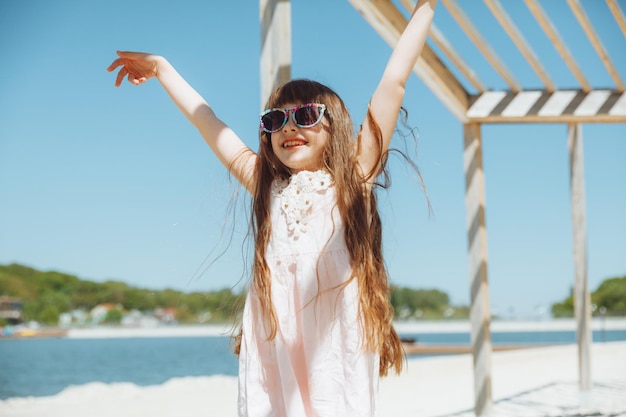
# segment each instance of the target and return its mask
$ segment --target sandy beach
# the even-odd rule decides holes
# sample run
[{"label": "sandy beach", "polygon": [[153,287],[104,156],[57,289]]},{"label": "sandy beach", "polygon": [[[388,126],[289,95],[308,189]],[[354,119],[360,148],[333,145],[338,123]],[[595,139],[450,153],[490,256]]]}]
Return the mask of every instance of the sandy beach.
[{"label": "sandy beach", "polygon": [[[626,341],[605,343],[595,343],[592,348],[592,375],[595,388],[590,392],[581,394],[578,388],[577,348],[574,344],[539,347],[493,353],[493,416],[529,417],[534,416],[626,416]],[[57,395],[46,397],[12,398],[0,402],[0,417],[111,417],[202,416],[236,417],[237,379],[231,376],[173,378],[161,385],[140,386],[130,383],[92,383],[67,388]],[[473,417],[473,375],[471,354],[459,354],[409,360],[404,373],[381,380],[377,417],[413,416],[418,417]],[[90,328],[69,330],[65,337],[82,339],[133,337],[205,337],[229,335],[232,329],[229,325],[142,328]],[[547,321],[492,321],[492,332],[523,331],[571,331],[575,329],[574,320],[551,320]],[[426,322],[396,323],[398,333],[469,332],[469,322],[446,322]],[[626,319],[593,320],[592,327],[596,330],[626,330]]]},{"label": "sandy beach", "polygon": [[[622,396],[618,403],[613,404],[594,390],[580,404],[576,403],[567,407],[562,397],[556,397],[550,387],[566,387],[577,396],[578,390],[577,347],[573,345],[533,348],[504,352],[493,353],[493,382],[494,416],[541,416],[606,415],[617,416],[616,409],[626,416],[626,342],[596,343],[592,348],[592,373],[594,383],[599,386],[604,385],[618,386]],[[407,372],[400,376],[387,378],[381,382],[379,417],[406,416],[473,416],[473,379],[471,354],[449,356],[410,361]],[[533,402],[525,402],[526,406],[509,415],[505,410],[516,397],[533,392],[537,392]],[[547,410],[541,410],[541,403],[546,404]],[[579,414],[583,409],[587,414]],[[589,414],[592,410],[598,414]]]},{"label": "sandy beach", "polygon": [[[592,348],[592,372],[595,390],[580,396],[577,384],[577,349],[575,345],[532,348],[493,353],[493,380],[494,416],[626,416],[626,342],[595,343]],[[108,417],[203,416],[236,417],[237,380],[230,376],[173,378],[162,385],[143,387],[128,383],[103,384],[95,383],[71,387],[54,396],[49,397],[13,398],[0,402],[0,415],[4,417]],[[473,417],[472,355],[462,354],[409,360],[407,369],[402,375],[389,377],[381,380],[378,417],[414,416],[419,417]]]}]

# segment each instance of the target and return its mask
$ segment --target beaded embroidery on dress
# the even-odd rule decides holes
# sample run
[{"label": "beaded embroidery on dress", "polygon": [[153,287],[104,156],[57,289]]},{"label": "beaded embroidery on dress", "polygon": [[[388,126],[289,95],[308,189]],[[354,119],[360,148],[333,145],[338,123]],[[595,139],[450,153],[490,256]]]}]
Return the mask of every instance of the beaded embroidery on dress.
[{"label": "beaded embroidery on dress", "polygon": [[306,171],[301,171],[294,175],[287,181],[275,181],[273,184],[273,194],[278,197],[281,203],[281,207],[284,211],[287,217],[287,226],[293,237],[297,239],[301,233],[306,233],[306,215],[310,214],[313,208],[312,203],[311,193],[327,190],[331,184],[331,178],[329,173],[319,170],[314,172]]}]

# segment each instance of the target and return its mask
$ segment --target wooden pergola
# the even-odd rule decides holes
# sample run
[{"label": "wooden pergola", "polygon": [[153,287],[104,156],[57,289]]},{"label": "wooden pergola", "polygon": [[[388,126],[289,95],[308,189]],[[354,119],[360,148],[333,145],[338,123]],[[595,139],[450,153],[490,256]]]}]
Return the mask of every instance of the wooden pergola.
[{"label": "wooden pergola", "polygon": [[[464,163],[466,182],[466,221],[468,234],[471,338],[474,363],[475,415],[488,417],[492,412],[491,352],[490,316],[487,273],[487,236],[485,224],[485,202],[481,126],[490,123],[560,123],[568,125],[568,138],[575,275],[574,280],[574,295],[578,350],[579,384],[581,391],[592,390],[591,363],[591,310],[587,276],[587,257],[582,134],[581,123],[626,123],[626,96],[624,84],[601,39],[579,0],[559,0],[567,4],[612,80],[613,87],[598,88],[591,85],[570,51],[571,44],[559,32],[538,0],[524,0],[525,5],[579,84],[563,88],[553,81],[515,21],[498,0],[482,0],[543,84],[540,88],[526,88],[519,83],[461,6],[470,6],[470,1],[439,0],[438,8],[444,7],[490,65],[507,85],[507,89],[495,89],[485,85],[471,66],[467,64],[442,31],[433,23],[428,41],[414,70],[428,88],[463,125],[464,137]],[[262,27],[261,75],[262,85],[261,98],[262,104],[276,84],[290,78],[291,56],[290,0],[260,0],[260,16]],[[389,45],[394,46],[407,23],[408,13],[414,8],[415,0],[348,0]],[[626,18],[617,0],[598,0],[593,3],[595,7],[607,7],[626,39]]]}]

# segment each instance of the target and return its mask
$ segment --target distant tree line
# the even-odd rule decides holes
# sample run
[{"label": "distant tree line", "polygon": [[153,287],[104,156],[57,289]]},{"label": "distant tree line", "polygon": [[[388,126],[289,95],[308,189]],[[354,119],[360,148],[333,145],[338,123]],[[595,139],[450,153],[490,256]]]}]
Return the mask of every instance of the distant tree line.
[{"label": "distant tree line", "polygon": [[120,281],[93,282],[79,279],[75,276],[54,271],[42,272],[29,267],[17,264],[0,265],[0,295],[16,297],[23,301],[23,315],[25,321],[36,321],[47,324],[56,324],[61,313],[77,310],[89,311],[100,304],[111,304],[120,305],[127,310],[152,311],[159,308],[174,308],[176,312],[176,321],[186,323],[196,322],[199,315],[209,312],[211,321],[226,321],[234,317],[243,305],[244,295],[229,289],[207,292],[195,292],[187,293],[171,289],[153,290],[134,287]]},{"label": "distant tree line", "polygon": [[[626,316],[626,276],[610,278],[603,281],[591,295],[591,302],[593,315],[608,316]],[[561,302],[553,304],[551,310],[554,317],[573,317],[574,313],[574,303],[573,290],[571,290],[570,295]]]},{"label": "distant tree line", "polygon": [[[75,276],[53,271],[41,271],[18,264],[0,265],[0,295],[20,298],[23,302],[23,315],[25,321],[35,321],[46,324],[57,324],[61,314],[75,310],[89,311],[100,304],[112,304],[122,306],[124,310],[153,311],[160,308],[173,308],[176,312],[176,321],[183,323],[195,323],[208,320],[214,322],[232,321],[242,310],[245,297],[245,293],[226,288],[216,291],[187,293],[171,289],[155,290],[133,287],[123,282],[115,281],[95,282],[82,280]],[[451,306],[447,293],[434,289],[414,289],[403,287],[392,287],[390,297],[397,319],[423,319],[464,318],[468,316],[468,307]],[[119,322],[119,310],[112,310],[106,322]]]},{"label": "distant tree line", "polygon": [[[18,297],[23,303],[23,316],[25,321],[35,321],[46,324],[57,324],[61,313],[77,310],[89,311],[100,304],[112,304],[122,306],[124,310],[153,311],[160,308],[173,308],[176,312],[176,321],[181,323],[216,322],[232,321],[241,312],[246,293],[228,288],[215,291],[187,293],[171,289],[155,290],[134,287],[122,282],[112,280],[99,283],[80,279],[75,276],[53,271],[40,271],[20,264],[0,265],[0,296]],[[396,319],[404,320],[417,319],[460,319],[469,317],[468,306],[452,306],[446,293],[436,289],[416,289],[392,286],[390,296]],[[591,295],[594,315],[615,316],[626,316],[626,276],[605,279]],[[573,295],[561,301],[552,305],[552,315],[557,318],[574,316]],[[111,322],[119,321],[119,317],[108,317]],[[111,316],[122,314],[117,310],[113,310]]]},{"label": "distant tree line", "polygon": [[413,319],[442,319],[440,318],[452,319],[467,318],[469,314],[469,309],[465,306],[451,306],[448,294],[437,289],[415,289],[404,287],[391,287],[390,300],[395,312],[395,318],[400,320]]}]

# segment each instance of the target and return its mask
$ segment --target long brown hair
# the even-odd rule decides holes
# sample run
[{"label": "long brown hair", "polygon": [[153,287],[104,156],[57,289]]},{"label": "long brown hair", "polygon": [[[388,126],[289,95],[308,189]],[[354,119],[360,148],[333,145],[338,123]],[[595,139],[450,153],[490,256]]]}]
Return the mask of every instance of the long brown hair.
[{"label": "long brown hair", "polygon": [[[356,158],[361,133],[355,138],[352,120],[342,99],[327,86],[311,80],[299,79],[289,81],[276,89],[269,98],[265,108],[279,107],[289,103],[302,103],[315,102],[325,104],[327,109],[325,116],[331,138],[328,142],[323,154],[324,169],[330,173],[335,185],[338,209],[345,226],[345,241],[349,253],[353,279],[358,282],[360,321],[363,331],[363,345],[366,350],[380,353],[380,375],[385,376],[392,367],[398,373],[402,370],[404,356],[401,342],[392,325],[393,310],[389,301],[389,283],[382,248],[382,230],[375,190],[367,180],[385,172],[387,152],[383,152],[381,131],[369,110],[366,119],[369,129],[374,133],[379,145],[379,165],[375,172],[361,173]],[[271,301],[271,276],[265,257],[265,252],[271,235],[270,206],[271,183],[277,179],[288,179],[291,174],[289,169],[281,163],[272,151],[270,134],[260,130],[260,146],[255,171],[256,185],[253,193],[251,226],[254,239],[253,287],[259,299],[267,328],[268,340],[272,340],[278,332],[277,317]]]}]

